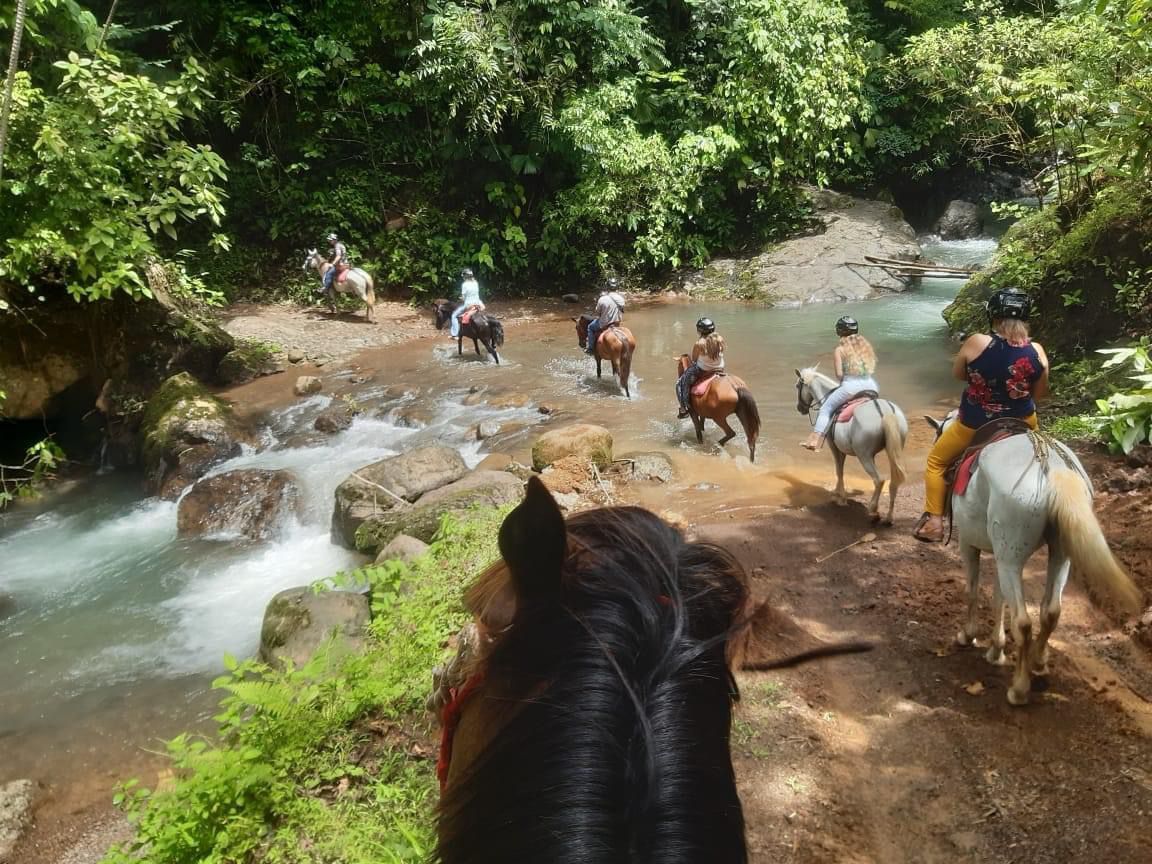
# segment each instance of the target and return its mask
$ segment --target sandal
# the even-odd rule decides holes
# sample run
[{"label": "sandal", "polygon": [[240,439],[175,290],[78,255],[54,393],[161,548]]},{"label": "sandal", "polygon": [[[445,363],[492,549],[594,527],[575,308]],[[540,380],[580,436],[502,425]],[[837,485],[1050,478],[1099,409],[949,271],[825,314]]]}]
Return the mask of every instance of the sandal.
[{"label": "sandal", "polygon": [[943,541],[944,537],[943,525],[941,521],[938,531],[933,531],[928,529],[928,524],[932,518],[931,514],[925,512],[921,517],[914,529],[913,534],[914,538],[921,542],[930,543],[938,543]]}]

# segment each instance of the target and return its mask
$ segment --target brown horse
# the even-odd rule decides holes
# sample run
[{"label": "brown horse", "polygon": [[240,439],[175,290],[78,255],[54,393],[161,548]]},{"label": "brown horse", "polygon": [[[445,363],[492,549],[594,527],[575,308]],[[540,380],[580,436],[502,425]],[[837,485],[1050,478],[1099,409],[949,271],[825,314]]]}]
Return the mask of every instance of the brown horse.
[{"label": "brown horse", "polygon": [[828,645],[782,660],[750,664],[742,661],[759,616],[740,565],[725,549],[689,541],[656,515],[636,507],[606,508],[579,513],[566,521],[540,479],[530,479],[525,500],[509,514],[499,532],[500,561],[481,574],[465,594],[465,606],[475,615],[471,657],[458,658],[459,674],[442,703],[443,733],[438,771],[442,788],[434,862],[441,864],[506,864],[512,862],[594,862],[747,864],[743,811],[731,761],[732,705],[739,696],[732,668],[770,669],[869,648],[859,644]]},{"label": "brown horse", "polygon": [[[704,421],[712,419],[726,434],[717,442],[722,446],[732,439],[736,433],[728,424],[727,417],[735,413],[744,429],[750,452],[750,461],[754,462],[756,445],[761,423],[757,405],[751,393],[741,378],[725,374],[712,376],[707,390],[703,396],[690,395],[689,413],[696,430],[698,443],[703,443]],[[677,376],[681,376],[692,362],[689,355],[683,353],[678,360]]]},{"label": "brown horse", "polygon": [[[626,395],[630,400],[629,380],[632,360],[636,347],[636,341],[631,331],[620,325],[611,325],[602,332],[594,351],[598,379],[602,374],[602,359],[609,359],[612,365],[613,374],[618,376],[620,385]],[[587,347],[589,325],[594,319],[593,315],[583,314],[577,318],[572,319],[576,324],[579,347],[583,349]]]}]

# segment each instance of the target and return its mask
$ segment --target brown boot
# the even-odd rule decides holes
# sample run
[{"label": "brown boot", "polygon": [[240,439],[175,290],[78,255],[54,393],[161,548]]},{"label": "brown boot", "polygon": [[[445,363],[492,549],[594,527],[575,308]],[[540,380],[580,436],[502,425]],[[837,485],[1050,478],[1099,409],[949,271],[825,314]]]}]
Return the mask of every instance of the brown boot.
[{"label": "brown boot", "polygon": [[915,539],[929,543],[943,542],[944,535],[943,517],[925,512],[920,519],[913,532]]}]

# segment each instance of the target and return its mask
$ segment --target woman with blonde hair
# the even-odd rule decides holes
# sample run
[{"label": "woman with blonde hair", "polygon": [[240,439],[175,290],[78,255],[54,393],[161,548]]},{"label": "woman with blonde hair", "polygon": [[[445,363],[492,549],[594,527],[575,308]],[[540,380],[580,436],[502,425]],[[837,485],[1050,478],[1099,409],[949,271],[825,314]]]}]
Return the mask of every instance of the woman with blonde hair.
[{"label": "woman with blonde hair", "polygon": [[866,391],[879,392],[874,376],[877,360],[875,351],[867,339],[860,335],[858,322],[853,317],[845,316],[837,320],[836,327],[839,343],[834,352],[835,373],[841,385],[829,395],[821,405],[813,430],[806,441],[800,445],[812,451],[818,451],[822,446],[833,415],[845,403],[858,394]]},{"label": "woman with blonde hair", "polygon": [[1028,324],[1032,302],[1027,294],[1014,290],[1001,290],[991,296],[987,305],[992,334],[974,334],[965,341],[953,363],[953,376],[966,383],[956,420],[945,424],[928,458],[925,474],[925,503],[924,512],[914,531],[914,538],[926,542],[937,542],[943,539],[943,516],[947,493],[945,475],[949,467],[967,449],[979,428],[1001,418],[1018,418],[1035,429],[1037,425],[1035,398],[1048,392],[1048,359],[1042,345],[1030,340]]},{"label": "woman with blonde hair", "polygon": [[701,376],[710,373],[723,373],[725,369],[724,349],[725,345],[723,337],[718,334],[714,322],[709,317],[702,317],[697,321],[696,326],[699,339],[694,343],[691,354],[692,362],[678,380],[676,386],[679,408],[678,419],[690,417],[689,407],[692,387]]}]

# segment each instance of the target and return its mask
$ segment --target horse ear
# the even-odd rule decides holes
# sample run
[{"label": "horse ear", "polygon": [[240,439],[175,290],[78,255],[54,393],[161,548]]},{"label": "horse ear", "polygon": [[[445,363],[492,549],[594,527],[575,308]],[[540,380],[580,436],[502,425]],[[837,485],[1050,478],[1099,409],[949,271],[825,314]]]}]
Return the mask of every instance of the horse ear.
[{"label": "horse ear", "polygon": [[540,479],[534,476],[528,481],[525,499],[506,518],[499,531],[499,550],[510,571],[519,599],[525,601],[544,599],[559,592],[561,569],[567,556],[567,537],[565,523],[558,505]]},{"label": "horse ear", "polygon": [[579,323],[579,320],[581,320],[577,317],[573,317],[570,319],[574,322]]},{"label": "horse ear", "polygon": [[794,371],[798,379],[802,378],[802,375],[799,369],[794,369]]},{"label": "horse ear", "polygon": [[938,420],[929,415],[923,415],[923,419],[938,433],[942,430],[945,421]]}]

